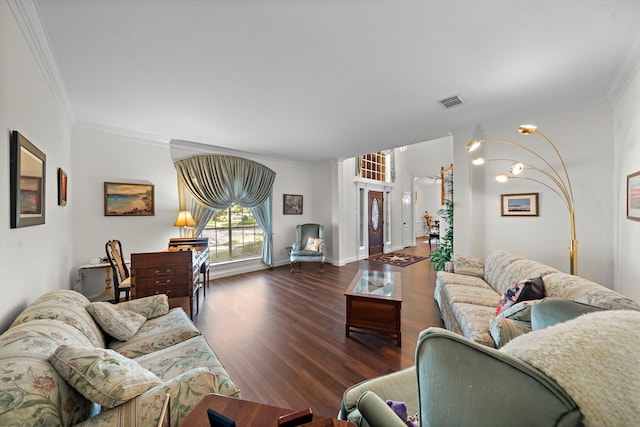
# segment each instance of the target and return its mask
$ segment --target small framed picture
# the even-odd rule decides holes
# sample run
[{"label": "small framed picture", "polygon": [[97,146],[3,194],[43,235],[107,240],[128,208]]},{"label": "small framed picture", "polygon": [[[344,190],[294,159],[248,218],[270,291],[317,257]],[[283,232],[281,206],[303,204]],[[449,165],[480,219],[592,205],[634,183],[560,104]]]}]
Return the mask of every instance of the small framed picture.
[{"label": "small framed picture", "polygon": [[283,194],[283,214],[287,215],[290,214],[303,214],[303,196],[301,195]]},{"label": "small framed picture", "polygon": [[68,177],[66,172],[62,168],[58,168],[58,206],[67,206],[67,193]]},{"label": "small framed picture", "polygon": [[150,184],[118,183],[112,182],[104,182],[104,216],[154,216],[154,185]]},{"label": "small framed picture", "polygon": [[633,174],[627,176],[627,214],[626,218],[633,220],[640,220],[640,171]]},{"label": "small framed picture", "polygon": [[539,193],[525,193],[521,194],[501,194],[501,216],[539,216],[539,210],[538,199]]}]

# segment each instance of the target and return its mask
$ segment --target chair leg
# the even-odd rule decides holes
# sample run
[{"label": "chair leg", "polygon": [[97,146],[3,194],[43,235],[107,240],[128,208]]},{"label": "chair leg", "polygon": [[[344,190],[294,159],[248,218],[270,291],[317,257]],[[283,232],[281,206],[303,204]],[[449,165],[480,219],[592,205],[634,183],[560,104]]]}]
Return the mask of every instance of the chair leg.
[{"label": "chair leg", "polygon": [[290,270],[292,274],[294,271],[294,262],[290,262],[290,266],[291,270]]}]

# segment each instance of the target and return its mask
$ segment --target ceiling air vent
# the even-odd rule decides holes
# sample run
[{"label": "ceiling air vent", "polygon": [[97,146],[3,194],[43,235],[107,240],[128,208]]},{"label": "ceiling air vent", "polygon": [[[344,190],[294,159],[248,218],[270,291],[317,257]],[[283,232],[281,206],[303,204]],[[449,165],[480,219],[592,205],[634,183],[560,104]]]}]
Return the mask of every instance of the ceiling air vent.
[{"label": "ceiling air vent", "polygon": [[461,94],[459,94],[440,100],[439,102],[445,109],[449,109],[463,104],[467,102],[464,99]]}]

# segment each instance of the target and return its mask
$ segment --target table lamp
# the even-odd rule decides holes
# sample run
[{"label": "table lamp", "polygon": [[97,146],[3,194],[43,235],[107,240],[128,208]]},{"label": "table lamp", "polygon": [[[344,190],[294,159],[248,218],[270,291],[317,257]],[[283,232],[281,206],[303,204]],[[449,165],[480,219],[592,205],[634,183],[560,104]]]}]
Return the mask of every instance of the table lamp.
[{"label": "table lamp", "polygon": [[190,211],[184,210],[183,211],[179,211],[175,222],[174,226],[178,226],[182,227],[181,230],[181,237],[186,237],[187,229],[196,224],[194,220]]}]

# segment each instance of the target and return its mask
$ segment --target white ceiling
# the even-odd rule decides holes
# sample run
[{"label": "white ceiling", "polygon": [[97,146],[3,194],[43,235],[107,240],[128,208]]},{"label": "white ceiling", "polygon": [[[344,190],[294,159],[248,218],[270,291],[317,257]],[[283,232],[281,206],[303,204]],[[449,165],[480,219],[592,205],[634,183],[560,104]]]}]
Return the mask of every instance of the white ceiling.
[{"label": "white ceiling", "polygon": [[[296,161],[312,162],[340,158],[425,141],[499,119],[513,118],[514,126],[540,113],[614,98],[637,65],[640,22],[640,0],[137,0],[9,0],[30,5],[39,15],[53,63],[72,121],[175,139],[192,141]],[[446,111],[437,101],[461,93],[468,103]]]}]

